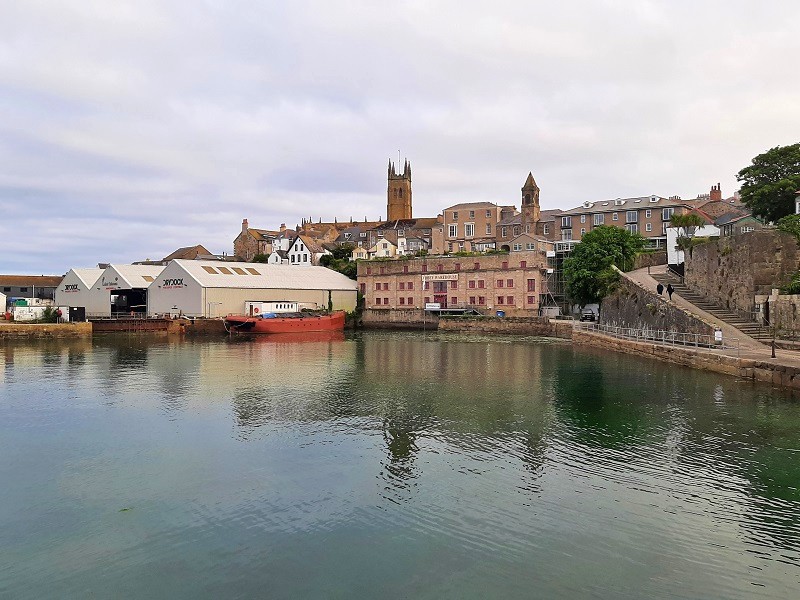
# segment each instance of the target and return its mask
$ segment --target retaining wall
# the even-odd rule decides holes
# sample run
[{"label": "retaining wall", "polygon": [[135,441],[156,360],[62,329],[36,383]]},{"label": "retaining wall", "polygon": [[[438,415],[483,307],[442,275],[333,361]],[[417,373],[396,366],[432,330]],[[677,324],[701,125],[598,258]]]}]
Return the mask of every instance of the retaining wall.
[{"label": "retaining wall", "polygon": [[551,320],[546,317],[480,317],[472,318],[467,317],[463,318],[443,318],[439,320],[438,331],[474,332],[492,334],[529,335],[571,339],[573,330],[571,321],[561,321]]},{"label": "retaining wall", "polygon": [[388,308],[384,309],[368,308],[363,310],[361,321],[364,327],[369,328],[402,329],[436,329],[439,322],[439,317],[426,312],[420,309],[398,309]]},{"label": "retaining wall", "polygon": [[7,322],[3,322],[0,326],[0,338],[34,338],[38,339],[49,338],[86,337],[91,336],[93,331],[92,324],[87,322],[40,324],[31,324]]}]

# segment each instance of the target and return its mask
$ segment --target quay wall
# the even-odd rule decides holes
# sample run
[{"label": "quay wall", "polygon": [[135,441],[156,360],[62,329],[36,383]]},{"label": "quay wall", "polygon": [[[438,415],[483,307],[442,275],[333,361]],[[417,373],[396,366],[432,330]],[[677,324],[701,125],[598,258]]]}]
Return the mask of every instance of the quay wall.
[{"label": "quay wall", "polygon": [[0,339],[23,339],[27,338],[40,339],[56,338],[79,337],[91,337],[93,332],[92,324],[88,322],[32,324],[7,322],[0,324]]},{"label": "quay wall", "polygon": [[637,269],[667,264],[668,258],[666,250],[659,250],[654,252],[647,252],[637,255],[634,261],[633,270]]},{"label": "quay wall", "polygon": [[779,387],[800,390],[800,368],[778,363],[748,359],[741,359],[735,356],[675,346],[665,346],[651,343],[615,338],[587,330],[574,330],[573,335],[573,343],[619,352],[652,358],[665,362],[692,368],[736,376],[740,378],[766,383]]},{"label": "quay wall", "polygon": [[633,281],[625,274],[620,272],[620,280],[614,292],[602,300],[600,314],[600,322],[605,325],[648,331],[676,331],[714,337],[715,326],[690,312],[679,307],[668,301],[666,295],[659,296],[655,289],[650,290]]},{"label": "quay wall", "polygon": [[421,309],[395,309],[386,307],[385,309],[371,308],[364,309],[362,315],[361,322],[365,328],[398,329],[436,329],[440,320],[438,316],[427,313]]},{"label": "quay wall", "polygon": [[472,318],[467,317],[463,318],[443,318],[439,320],[438,331],[469,332],[491,334],[528,335],[571,339],[573,330],[572,321],[560,321],[552,320],[547,317],[480,317]]}]

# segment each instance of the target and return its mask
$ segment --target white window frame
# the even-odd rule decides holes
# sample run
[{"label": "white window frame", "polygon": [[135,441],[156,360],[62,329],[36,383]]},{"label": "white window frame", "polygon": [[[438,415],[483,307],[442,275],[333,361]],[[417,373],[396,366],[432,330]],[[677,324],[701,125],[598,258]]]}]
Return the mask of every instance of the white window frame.
[{"label": "white window frame", "polygon": [[612,215],[612,221],[618,221],[618,214],[617,212],[613,212]]},{"label": "white window frame", "polygon": [[571,220],[571,216],[564,216],[561,218],[562,222],[561,226],[563,230],[564,229],[571,228],[572,226]]},{"label": "white window frame", "polygon": [[473,238],[475,234],[475,226],[474,222],[472,223],[465,223],[464,225],[464,229],[465,237],[468,238]]},{"label": "white window frame", "polygon": [[671,220],[671,218],[674,213],[674,208],[671,207],[667,207],[662,209],[662,221],[666,222]]},{"label": "white window frame", "polygon": [[652,217],[652,210],[650,209],[646,209],[645,213],[645,217],[649,219],[650,218]]},{"label": "white window frame", "polygon": [[652,223],[648,222],[645,225],[645,231],[648,232],[652,232]]},{"label": "white window frame", "polygon": [[595,213],[593,216],[593,225],[595,226],[599,226],[604,224],[604,214],[602,213]]},{"label": "white window frame", "polygon": [[580,223],[582,223],[582,224],[586,222],[586,216],[585,214],[581,214],[580,217]]},{"label": "white window frame", "polygon": [[633,233],[638,233],[638,223],[626,223],[625,228],[628,232]]},{"label": "white window frame", "polygon": [[626,215],[625,220],[626,224],[637,223],[638,223],[638,211],[636,210],[628,210],[630,211],[626,211]]},{"label": "white window frame", "polygon": [[449,238],[453,238],[457,237],[457,224],[451,224],[449,225],[448,226],[448,236]]}]

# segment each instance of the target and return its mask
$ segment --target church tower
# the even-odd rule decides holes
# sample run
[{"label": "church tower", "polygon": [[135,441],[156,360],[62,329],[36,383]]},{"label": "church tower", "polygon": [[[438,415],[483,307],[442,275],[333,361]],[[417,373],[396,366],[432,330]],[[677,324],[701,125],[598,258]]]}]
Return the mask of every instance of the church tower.
[{"label": "church tower", "polygon": [[522,193],[521,211],[522,213],[522,223],[524,227],[524,231],[527,233],[535,234],[537,225],[540,219],[540,207],[539,198],[540,190],[535,181],[531,173],[529,173],[524,185],[521,189]]},{"label": "church tower", "polygon": [[410,219],[412,218],[411,166],[407,159],[405,162],[402,174],[396,173],[395,167],[390,159],[388,167],[387,210],[387,221]]}]

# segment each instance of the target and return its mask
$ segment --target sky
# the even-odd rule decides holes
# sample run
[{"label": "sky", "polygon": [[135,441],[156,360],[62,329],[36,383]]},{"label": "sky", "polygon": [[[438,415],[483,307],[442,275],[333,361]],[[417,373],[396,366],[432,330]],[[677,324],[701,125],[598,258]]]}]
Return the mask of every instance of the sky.
[{"label": "sky", "polygon": [[744,1],[573,0],[569,2],[505,1],[286,2],[221,0],[24,0],[0,0],[0,273],[61,274],[72,268],[161,258],[179,247],[202,244],[214,253],[231,252],[244,217],[255,228],[293,227],[303,219],[386,218],[386,162],[412,161],[414,216],[434,216],[453,203],[485,201],[519,206],[520,188],[531,171],[541,189],[541,209],[572,208],[581,202],[652,194],[693,198],[719,182],[726,197],[737,191],[736,173],[762,151],[800,141],[799,4],[796,0]]}]

